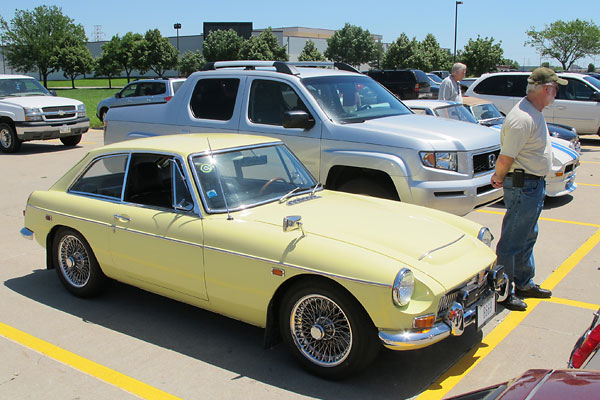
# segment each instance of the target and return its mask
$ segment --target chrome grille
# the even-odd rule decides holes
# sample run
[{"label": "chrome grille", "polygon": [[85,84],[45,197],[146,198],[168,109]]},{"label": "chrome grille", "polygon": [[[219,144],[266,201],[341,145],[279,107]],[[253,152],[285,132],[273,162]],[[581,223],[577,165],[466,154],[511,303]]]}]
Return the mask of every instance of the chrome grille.
[{"label": "chrome grille", "polygon": [[46,107],[42,108],[43,113],[46,120],[66,119],[70,118],[74,118],[76,115],[76,107],[71,105],[69,106],[56,106]]},{"label": "chrome grille", "polygon": [[459,290],[456,290],[452,292],[448,294],[447,294],[441,298],[438,308],[438,316],[442,315],[447,309],[455,302],[459,292]]}]

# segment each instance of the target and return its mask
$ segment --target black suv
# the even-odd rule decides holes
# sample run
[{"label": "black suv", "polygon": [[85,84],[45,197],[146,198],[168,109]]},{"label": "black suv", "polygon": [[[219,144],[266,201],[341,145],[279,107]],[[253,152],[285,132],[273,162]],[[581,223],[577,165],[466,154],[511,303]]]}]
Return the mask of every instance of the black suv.
[{"label": "black suv", "polygon": [[366,74],[384,86],[401,99],[406,99],[431,98],[429,78],[423,71],[416,69],[404,69],[402,70],[369,70]]}]

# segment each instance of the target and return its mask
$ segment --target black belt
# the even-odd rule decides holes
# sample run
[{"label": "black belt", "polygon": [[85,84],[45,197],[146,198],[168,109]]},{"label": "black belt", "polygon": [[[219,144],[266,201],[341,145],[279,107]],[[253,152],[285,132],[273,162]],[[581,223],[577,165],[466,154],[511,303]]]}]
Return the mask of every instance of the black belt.
[{"label": "black belt", "polygon": [[[543,179],[546,177],[527,173],[524,173],[524,178],[529,179],[540,180],[538,179]],[[511,177],[513,174],[514,173],[510,172],[506,174],[507,177]]]}]

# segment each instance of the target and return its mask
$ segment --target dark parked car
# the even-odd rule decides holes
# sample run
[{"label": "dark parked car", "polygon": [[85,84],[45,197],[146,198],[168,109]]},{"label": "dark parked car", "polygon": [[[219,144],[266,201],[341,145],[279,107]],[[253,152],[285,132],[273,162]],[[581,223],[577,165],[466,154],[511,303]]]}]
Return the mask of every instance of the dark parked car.
[{"label": "dark parked car", "polygon": [[401,99],[411,99],[426,98],[430,97],[430,80],[423,71],[416,69],[405,69],[401,70],[370,70],[366,74],[380,83]]},{"label": "dark parked car", "polygon": [[437,75],[432,73],[427,73],[427,75],[430,80],[430,98],[434,99],[438,99],[439,93],[439,88],[441,83],[444,80]]},{"label": "dark parked car", "polygon": [[579,368],[600,370],[600,309],[595,312],[591,325],[586,331],[578,340],[571,354],[569,361],[568,366],[572,368]]},{"label": "dark parked car", "polygon": [[520,376],[509,381],[446,399],[446,400],[542,400],[584,399],[589,400],[600,399],[600,371],[536,369],[532,369],[527,371]]},{"label": "dark parked car", "polygon": [[442,79],[444,79],[450,75],[450,72],[448,71],[431,71],[431,73],[436,75]]}]

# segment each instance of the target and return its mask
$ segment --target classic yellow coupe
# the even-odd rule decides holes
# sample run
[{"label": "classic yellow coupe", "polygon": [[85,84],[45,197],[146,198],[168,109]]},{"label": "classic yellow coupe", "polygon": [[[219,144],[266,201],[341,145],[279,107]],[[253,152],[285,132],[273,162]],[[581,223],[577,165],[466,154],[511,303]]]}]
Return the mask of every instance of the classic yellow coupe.
[{"label": "classic yellow coupe", "polygon": [[47,268],[55,268],[62,283],[74,295],[84,297],[96,295],[112,279],[265,328],[265,346],[272,346],[282,339],[302,365],[315,374],[335,380],[361,369],[374,359],[381,345],[400,351],[422,348],[451,335],[460,335],[469,324],[479,329],[495,314],[496,302],[505,299],[508,285],[502,267],[496,265],[496,256],[490,249],[491,231],[465,219],[432,209],[375,198],[325,190],[282,142],[271,138],[233,134],[187,134],[145,138],[122,142],[91,151],[48,190],[32,192],[27,202],[23,236],[36,239],[47,251]]}]

